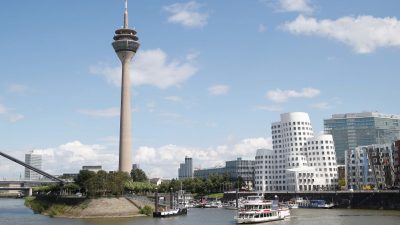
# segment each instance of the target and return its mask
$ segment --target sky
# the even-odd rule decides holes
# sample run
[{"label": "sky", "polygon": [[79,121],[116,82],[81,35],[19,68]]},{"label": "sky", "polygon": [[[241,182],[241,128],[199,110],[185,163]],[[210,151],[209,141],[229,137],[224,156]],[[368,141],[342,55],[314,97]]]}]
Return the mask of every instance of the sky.
[{"label": "sky", "polygon": [[[400,96],[399,82],[400,60],[400,2],[396,0],[355,0],[351,1],[293,0],[225,0],[215,1],[157,0],[151,1],[129,0],[129,26],[136,29],[141,45],[131,65],[132,120],[133,138],[133,161],[151,177],[174,178],[185,156],[193,157],[194,168],[207,168],[224,165],[224,161],[238,158],[253,159],[258,148],[271,148],[270,123],[279,121],[281,113],[299,111],[309,113],[315,133],[323,133],[323,119],[330,118],[332,114],[371,111],[399,114],[396,96]],[[119,61],[111,45],[114,31],[123,25],[124,0],[102,0],[18,1],[4,0],[0,4],[0,146],[1,151],[23,160],[24,154],[33,151],[43,154],[43,170],[53,174],[78,172],[83,165],[102,165],[105,170],[117,170],[118,161],[119,114],[121,69]],[[22,179],[24,168],[1,157],[0,162],[0,179]]]}]

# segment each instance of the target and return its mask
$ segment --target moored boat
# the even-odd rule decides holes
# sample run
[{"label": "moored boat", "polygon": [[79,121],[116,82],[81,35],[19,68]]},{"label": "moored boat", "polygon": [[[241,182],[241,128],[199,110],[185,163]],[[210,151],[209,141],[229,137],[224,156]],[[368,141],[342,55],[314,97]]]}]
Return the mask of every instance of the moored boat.
[{"label": "moored boat", "polygon": [[324,200],[310,200],[310,204],[309,208],[318,208],[329,209],[334,207],[334,204],[333,203],[329,203]]},{"label": "moored boat", "polygon": [[298,203],[299,208],[313,208],[328,209],[333,208],[335,205],[324,200],[318,199],[310,200],[306,200],[298,198],[297,200],[296,198],[296,203]]},{"label": "moored boat", "polygon": [[178,209],[174,209],[163,211],[153,212],[153,217],[168,217],[182,215],[187,215],[187,208],[176,208]]}]

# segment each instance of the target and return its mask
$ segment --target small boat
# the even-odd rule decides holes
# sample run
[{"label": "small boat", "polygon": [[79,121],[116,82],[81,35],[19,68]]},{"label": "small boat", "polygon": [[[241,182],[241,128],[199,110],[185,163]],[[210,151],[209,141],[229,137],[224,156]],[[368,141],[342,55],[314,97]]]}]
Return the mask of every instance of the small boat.
[{"label": "small boat", "polygon": [[182,215],[187,215],[187,208],[176,208],[178,209],[173,209],[165,211],[153,212],[153,217],[168,217]]},{"label": "small boat", "polygon": [[243,208],[244,207],[243,202],[242,198],[241,200],[240,198],[238,201],[238,207],[236,205],[236,201],[234,200],[235,201],[230,201],[224,204],[223,207],[224,209],[233,210],[237,210],[239,208]]},{"label": "small boat", "polygon": [[286,201],[288,202],[284,202],[280,204],[281,206],[286,207],[290,209],[295,209],[299,208],[299,206],[296,202],[292,201]]},{"label": "small boat", "polygon": [[212,201],[209,203],[205,204],[204,208],[222,208],[222,202],[220,201]]},{"label": "small boat", "polygon": [[334,207],[334,204],[332,203],[328,203],[327,201],[319,199],[310,200],[306,200],[298,198],[297,200],[296,198],[296,203],[298,204],[299,208],[316,208],[325,209],[329,209]]},{"label": "small boat", "polygon": [[279,207],[277,200],[270,201],[264,200],[259,196],[255,196],[258,198],[254,198],[254,196],[249,196],[247,201],[244,203],[244,207],[238,210],[237,216],[234,217],[234,218],[238,224],[255,223],[261,223],[279,220],[283,220],[290,216],[290,212],[289,208],[285,207]]},{"label": "small boat", "polygon": [[332,203],[328,203],[324,200],[310,200],[310,204],[309,208],[316,208],[329,209],[334,207],[334,204]]}]

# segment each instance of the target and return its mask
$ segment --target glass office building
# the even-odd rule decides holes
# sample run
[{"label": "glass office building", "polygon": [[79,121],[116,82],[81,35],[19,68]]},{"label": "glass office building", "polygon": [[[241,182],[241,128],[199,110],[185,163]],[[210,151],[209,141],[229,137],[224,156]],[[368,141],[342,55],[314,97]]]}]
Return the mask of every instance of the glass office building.
[{"label": "glass office building", "polygon": [[[37,154],[32,151],[31,153],[25,154],[25,163],[38,169],[42,169],[42,156],[41,154]],[[39,180],[41,177],[41,175],[27,168],[25,168],[25,179],[28,180]]]},{"label": "glass office building", "polygon": [[178,170],[178,174],[179,180],[181,180],[189,178],[193,178],[193,163],[192,158],[186,156],[185,159],[185,163],[181,163],[180,166]]},{"label": "glass office building", "polygon": [[400,120],[400,115],[396,115],[373,112],[366,112],[362,113],[358,113],[336,114],[332,115],[332,118],[324,120],[324,127],[325,133],[332,135],[334,140],[338,164],[344,164],[345,151],[354,149],[359,146],[363,146],[375,144],[382,144],[391,143],[400,138],[400,128],[399,124]]},{"label": "glass office building", "polygon": [[199,169],[194,171],[194,177],[205,179],[212,175],[220,175],[222,176],[227,175],[231,181],[236,181],[240,177],[242,178],[246,186],[250,189],[252,189],[254,182],[254,176],[255,160],[245,160],[241,158],[237,158],[236,160],[228,161],[225,162],[225,167],[215,168],[203,169]]}]

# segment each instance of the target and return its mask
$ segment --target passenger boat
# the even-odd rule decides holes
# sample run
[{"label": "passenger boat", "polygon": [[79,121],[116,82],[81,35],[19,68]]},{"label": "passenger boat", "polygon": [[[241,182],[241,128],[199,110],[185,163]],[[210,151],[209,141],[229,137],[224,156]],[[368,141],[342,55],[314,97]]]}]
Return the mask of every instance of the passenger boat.
[{"label": "passenger boat", "polygon": [[259,196],[249,196],[247,201],[244,203],[244,207],[238,210],[237,216],[234,217],[234,218],[238,224],[255,223],[260,223],[285,219],[285,218],[290,216],[290,212],[289,208],[283,207],[279,207],[277,200],[270,201],[264,200]]}]

